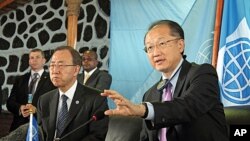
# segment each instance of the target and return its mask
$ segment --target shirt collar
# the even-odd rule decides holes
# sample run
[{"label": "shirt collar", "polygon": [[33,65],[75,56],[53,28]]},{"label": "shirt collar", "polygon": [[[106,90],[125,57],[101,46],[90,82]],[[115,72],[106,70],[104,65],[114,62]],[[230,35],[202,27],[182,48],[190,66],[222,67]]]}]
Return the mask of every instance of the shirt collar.
[{"label": "shirt collar", "polygon": [[31,75],[32,77],[34,73],[38,73],[39,75],[39,79],[41,77],[44,71],[44,69],[42,69],[36,72],[32,70],[31,71]]},{"label": "shirt collar", "polygon": [[89,74],[87,75],[91,76],[97,68],[96,66],[94,69],[89,72],[84,71],[84,75]]},{"label": "shirt collar", "polygon": [[[174,77],[176,77],[176,73],[177,73],[177,71],[181,70],[179,68],[181,67],[183,61],[184,61],[183,58],[180,60],[179,64],[177,66],[171,75],[171,77],[169,78],[166,77],[166,76],[162,73],[162,79],[164,80],[164,79],[171,79],[172,80]],[[173,78],[172,78],[173,77]]]},{"label": "shirt collar", "polygon": [[77,83],[77,79],[72,86],[65,92],[62,92],[59,88],[59,93],[61,98],[62,94],[65,94],[68,98],[72,100],[75,92],[76,91]]},{"label": "shirt collar", "polygon": [[180,69],[182,64],[184,60],[182,58],[172,74],[170,78],[165,77],[162,73],[162,79],[170,79],[170,81],[173,87],[172,88],[172,93],[174,93],[176,86],[178,78],[180,73]]}]

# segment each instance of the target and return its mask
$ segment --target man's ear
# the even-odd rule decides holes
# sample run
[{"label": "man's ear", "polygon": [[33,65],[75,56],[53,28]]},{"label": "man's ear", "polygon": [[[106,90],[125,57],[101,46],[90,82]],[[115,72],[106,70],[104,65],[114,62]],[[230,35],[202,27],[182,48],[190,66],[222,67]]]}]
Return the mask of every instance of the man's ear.
[{"label": "man's ear", "polygon": [[178,42],[178,47],[181,53],[185,52],[184,51],[185,45],[184,39],[180,39]]},{"label": "man's ear", "polygon": [[44,57],[43,59],[43,64],[47,63],[46,62],[46,59]]},{"label": "man's ear", "polygon": [[74,76],[77,76],[79,74],[81,66],[77,65],[76,65],[75,69]]}]

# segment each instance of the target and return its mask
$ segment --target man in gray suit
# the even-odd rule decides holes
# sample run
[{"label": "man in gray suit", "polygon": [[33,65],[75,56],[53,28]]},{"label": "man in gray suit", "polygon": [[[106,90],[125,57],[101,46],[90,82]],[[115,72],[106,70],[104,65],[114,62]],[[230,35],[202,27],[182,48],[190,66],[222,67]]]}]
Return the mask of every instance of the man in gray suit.
[{"label": "man in gray suit", "polygon": [[97,66],[98,66],[98,62],[97,57],[98,59],[96,52],[92,50],[88,50],[84,52],[83,53],[82,57],[83,73],[79,74],[77,78],[79,82],[87,86],[92,87],[98,89],[102,91],[105,89],[109,89],[112,81],[112,79],[111,75],[107,72],[103,70],[99,70]]}]

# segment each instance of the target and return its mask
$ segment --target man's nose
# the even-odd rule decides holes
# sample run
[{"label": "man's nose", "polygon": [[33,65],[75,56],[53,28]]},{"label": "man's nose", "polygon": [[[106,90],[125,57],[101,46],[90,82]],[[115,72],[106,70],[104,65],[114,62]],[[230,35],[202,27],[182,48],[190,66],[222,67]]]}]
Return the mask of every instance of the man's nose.
[{"label": "man's nose", "polygon": [[59,66],[57,65],[56,65],[51,69],[52,73],[56,73],[60,72]]},{"label": "man's nose", "polygon": [[159,45],[155,45],[153,52],[152,51],[153,56],[158,56],[160,51],[161,51],[159,47],[157,46]]}]

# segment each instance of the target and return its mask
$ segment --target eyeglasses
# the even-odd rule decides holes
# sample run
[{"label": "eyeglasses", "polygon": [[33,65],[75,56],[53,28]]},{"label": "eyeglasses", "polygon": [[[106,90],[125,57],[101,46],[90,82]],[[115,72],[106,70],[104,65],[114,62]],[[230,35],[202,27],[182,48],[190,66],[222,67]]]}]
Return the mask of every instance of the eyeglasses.
[{"label": "eyeglasses", "polygon": [[182,38],[178,38],[174,39],[165,41],[159,41],[161,42],[154,44],[156,45],[150,45],[145,47],[144,50],[146,53],[152,53],[154,51],[155,47],[158,47],[158,49],[162,49],[169,46],[168,45],[168,44],[173,41],[175,41],[180,39]]},{"label": "eyeglasses", "polygon": [[69,66],[77,66],[75,65],[68,65],[58,64],[60,65],[56,64],[52,64],[48,66],[50,67],[48,68],[53,69],[55,68],[62,69]]}]

